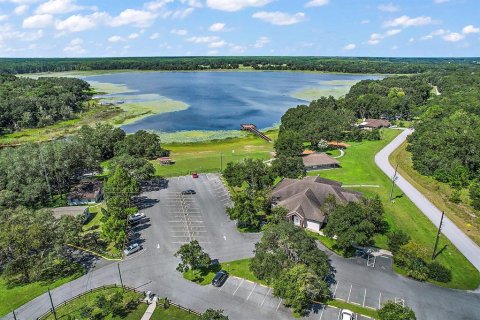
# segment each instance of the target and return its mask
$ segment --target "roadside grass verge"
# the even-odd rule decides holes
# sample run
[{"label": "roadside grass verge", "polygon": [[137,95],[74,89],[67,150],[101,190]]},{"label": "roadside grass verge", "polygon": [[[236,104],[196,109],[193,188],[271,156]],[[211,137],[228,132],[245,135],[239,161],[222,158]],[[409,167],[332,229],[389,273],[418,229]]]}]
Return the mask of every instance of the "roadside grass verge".
[{"label": "roadside grass verge", "polygon": [[[57,319],[77,319],[81,320],[91,319],[88,317],[82,316],[81,308],[87,306],[99,310],[99,309],[96,305],[96,299],[101,295],[109,296],[118,292],[122,293],[123,289],[121,288],[109,288],[92,292],[73,300],[67,303],[67,304],[56,309]],[[128,310],[128,314],[113,316],[111,314],[101,319],[115,319],[136,320],[141,319],[147,308],[147,304],[141,303],[134,309]],[[130,300],[139,300],[144,297],[141,294],[131,291],[125,291],[123,298],[123,302],[126,303]],[[49,315],[41,320],[47,320],[54,319],[53,313]]]},{"label": "roadside grass verge", "polygon": [[355,313],[361,314],[375,319],[378,319],[378,312],[375,310],[368,308],[361,307],[361,306],[339,300],[330,300],[325,304],[341,309],[347,309],[354,312]]},{"label": "roadside grass verge", "polygon": [[[156,175],[166,177],[187,175],[194,171],[199,173],[218,172],[225,168],[228,162],[238,162],[248,158],[267,160],[271,158],[271,153],[273,150],[273,144],[265,141],[251,134],[243,137],[192,143],[185,143],[163,144],[163,148],[170,150],[172,160],[176,162],[171,165],[166,165],[162,166],[158,161],[154,160],[152,162],[156,170]],[[270,138],[276,139],[279,130],[273,130],[266,133]]]},{"label": "roadside grass verge", "polygon": [[431,177],[425,176],[420,173],[413,168],[412,157],[411,153],[406,150],[408,143],[405,143],[392,153],[389,159],[391,164],[394,166],[398,163],[398,171],[406,180],[416,188],[431,202],[442,211],[466,234],[478,245],[480,245],[480,215],[470,204],[469,190],[466,188],[459,190],[460,203],[453,203],[450,199],[456,190],[445,183],[440,182]]},{"label": "roadside grass verge", "polygon": [[5,278],[0,277],[0,317],[5,315],[13,310],[14,310],[33,299],[47,292],[47,288],[53,289],[71,281],[83,275],[82,273],[77,273],[77,274],[51,282],[36,282],[23,285],[9,286]]},{"label": "roadside grass verge", "polygon": [[157,306],[150,320],[197,320],[200,318],[194,314],[190,313],[189,312],[176,307],[172,305],[165,309],[160,301]]},{"label": "roadside grass verge", "polygon": [[[400,130],[382,130],[382,140],[378,141],[348,142],[352,147],[347,148],[345,156],[339,159],[341,168],[337,169],[309,172],[309,175],[319,175],[325,178],[341,181],[345,184],[374,184],[380,186],[376,188],[354,188],[358,191],[362,192],[367,196],[378,194],[385,208],[386,218],[391,230],[402,230],[409,234],[413,240],[420,243],[433,252],[437,228],[402,192],[398,187],[393,188],[394,203],[390,202],[389,198],[391,186],[391,180],[376,165],[374,161],[374,155],[398,135]],[[445,248],[436,260],[452,271],[452,282],[439,284],[446,287],[460,289],[476,289],[480,283],[480,274],[470,262],[458,251],[446,237],[441,236],[439,243],[439,249]],[[387,249],[386,235],[375,236],[375,246]]]}]

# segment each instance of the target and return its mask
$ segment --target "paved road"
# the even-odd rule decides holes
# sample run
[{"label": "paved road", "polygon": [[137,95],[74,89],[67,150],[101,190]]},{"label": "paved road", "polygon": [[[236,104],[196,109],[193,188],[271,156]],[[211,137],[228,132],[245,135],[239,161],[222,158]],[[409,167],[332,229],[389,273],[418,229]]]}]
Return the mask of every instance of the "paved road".
[{"label": "paved road", "polygon": [[[194,180],[189,177],[182,177],[171,179],[168,189],[143,194],[153,206],[143,209],[147,218],[136,230],[141,234],[143,250],[127,258],[120,263],[123,281],[126,285],[146,291],[150,290],[162,297],[167,297],[184,306],[201,312],[209,308],[224,309],[231,319],[294,319],[289,310],[283,307],[276,298],[263,287],[251,283],[231,280],[224,289],[207,286],[200,286],[185,280],[175,269],[178,263],[173,254],[181,244],[188,241],[192,235],[202,244],[212,257],[224,261],[252,257],[254,245],[260,238],[260,234],[241,234],[236,231],[234,223],[229,220],[225,213],[225,208],[230,202],[216,175],[201,175],[199,179]],[[367,261],[361,258],[345,259],[327,251],[336,272],[336,283],[332,285],[332,290],[337,298],[374,308],[381,302],[391,299],[401,299],[415,310],[418,320],[480,319],[480,294],[446,289],[414,281],[395,274],[388,266],[388,261],[378,257],[373,267],[367,266]],[[52,291],[53,301],[59,303],[86,290],[106,284],[119,283],[117,263],[102,264],[102,265],[82,277]],[[34,319],[49,308],[49,297],[45,294],[17,309],[17,319],[22,320]],[[335,320],[338,313],[331,309],[316,308],[306,319]],[[194,188],[198,194],[184,197],[179,195],[179,191]],[[11,315],[3,319],[14,319]]]},{"label": "paved road", "polygon": [[[442,232],[469,261],[480,271],[480,247],[476,244],[466,235],[449,219],[445,215]],[[438,227],[441,217],[441,211],[437,208],[406,180],[401,175],[397,174],[396,184],[425,215]],[[402,144],[406,140],[407,136],[413,133],[413,129],[406,129],[389,144],[378,153],[375,157],[375,161],[378,167],[389,177],[393,177],[394,173],[394,169],[389,161],[390,154]]]}]

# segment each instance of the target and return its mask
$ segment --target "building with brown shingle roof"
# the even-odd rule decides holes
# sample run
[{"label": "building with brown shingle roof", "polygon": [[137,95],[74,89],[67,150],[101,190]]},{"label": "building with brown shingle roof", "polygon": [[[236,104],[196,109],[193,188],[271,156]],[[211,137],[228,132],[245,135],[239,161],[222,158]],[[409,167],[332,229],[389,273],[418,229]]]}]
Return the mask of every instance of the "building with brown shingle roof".
[{"label": "building with brown shingle roof", "polygon": [[288,211],[287,220],[298,226],[318,232],[324,223],[327,217],[322,206],[329,195],[333,195],[337,203],[342,204],[352,201],[360,201],[362,197],[361,193],[342,188],[340,182],[319,177],[306,177],[302,179],[293,179],[285,178],[276,186],[271,195],[272,201],[275,205],[283,207]]},{"label": "building with brown shingle roof", "polygon": [[331,157],[324,153],[313,153],[302,156],[303,163],[307,171],[308,170],[316,170],[325,169],[338,168],[340,164],[339,161]]},{"label": "building with brown shingle roof", "polygon": [[382,119],[365,119],[359,126],[359,128],[362,128],[368,130],[378,129],[383,128],[387,128],[391,126],[391,124],[388,120]]}]

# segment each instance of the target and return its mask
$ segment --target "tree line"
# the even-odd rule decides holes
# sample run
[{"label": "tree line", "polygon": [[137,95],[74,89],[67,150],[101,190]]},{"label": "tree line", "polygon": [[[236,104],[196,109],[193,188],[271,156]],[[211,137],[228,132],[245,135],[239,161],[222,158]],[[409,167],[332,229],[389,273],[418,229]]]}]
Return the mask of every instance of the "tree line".
[{"label": "tree line", "polygon": [[475,59],[471,58],[379,58],[357,57],[276,57],[268,56],[262,57],[241,56],[237,57],[144,57],[100,58],[0,58],[0,73],[11,73],[15,74],[47,72],[129,69],[136,70],[167,70],[171,71],[194,70],[225,69],[237,69],[242,66],[251,67],[257,70],[286,70],[317,71],[351,73],[413,74],[425,72],[429,70],[456,70],[477,67]]},{"label": "tree line", "polygon": [[43,127],[62,120],[66,120],[74,118],[75,114],[83,110],[83,103],[91,98],[90,86],[87,82],[74,78],[39,78],[38,80],[22,77],[17,77],[13,75],[0,74],[0,130],[8,132],[18,131],[27,128]]}]

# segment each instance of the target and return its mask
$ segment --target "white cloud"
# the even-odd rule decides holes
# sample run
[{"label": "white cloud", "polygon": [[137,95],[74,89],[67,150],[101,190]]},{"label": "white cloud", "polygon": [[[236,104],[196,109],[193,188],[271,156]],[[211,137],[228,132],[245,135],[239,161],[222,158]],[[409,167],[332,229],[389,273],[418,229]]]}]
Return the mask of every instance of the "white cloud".
[{"label": "white cloud", "polygon": [[181,19],[185,18],[190,15],[190,14],[194,12],[195,9],[192,7],[191,7],[184,9],[180,9],[175,11],[171,13],[171,17],[174,19]]},{"label": "white cloud", "polygon": [[78,5],[73,2],[74,1],[68,0],[50,0],[46,2],[39,5],[35,12],[37,13],[35,14],[62,14],[66,13],[80,10],[84,8],[84,7]]},{"label": "white cloud", "polygon": [[329,2],[329,0],[311,0],[305,4],[305,7],[314,7],[327,5]]},{"label": "white cloud", "polygon": [[391,50],[395,51],[396,50],[399,48],[397,45],[395,45],[391,47]]},{"label": "white cloud", "polygon": [[8,19],[8,15],[0,15],[0,22],[4,21]]},{"label": "white cloud", "polygon": [[126,40],[122,37],[117,35],[115,35],[108,38],[109,43],[110,42],[115,43],[124,41]]},{"label": "white cloud", "polygon": [[25,28],[35,28],[39,29],[44,28],[51,25],[53,22],[53,16],[48,14],[41,14],[39,15],[35,15],[28,17],[23,20],[22,27]]},{"label": "white cloud", "polygon": [[370,20],[366,19],[365,19],[361,21],[361,24],[366,24],[370,23]]},{"label": "white cloud", "polygon": [[433,37],[437,36],[441,36],[447,33],[447,31],[443,29],[438,29],[434,31],[425,36],[424,36],[419,39],[423,41],[433,39]]},{"label": "white cloud", "polygon": [[463,35],[464,34],[479,33],[480,31],[480,29],[477,27],[472,26],[474,25],[469,25],[465,26],[462,30]]},{"label": "white cloud", "polygon": [[173,34],[181,36],[184,36],[188,34],[188,31],[184,29],[172,29],[170,32]]},{"label": "white cloud", "polygon": [[145,8],[150,11],[156,11],[162,9],[169,3],[173,2],[173,0],[159,0],[155,1],[149,2],[145,4]]},{"label": "white cloud", "polygon": [[74,55],[82,55],[86,53],[87,51],[82,47],[78,45],[68,45],[70,46],[66,46],[63,50],[65,52]]},{"label": "white cloud", "polygon": [[231,45],[231,51],[235,53],[244,53],[246,51],[246,47],[239,45]]},{"label": "white cloud", "polygon": [[127,9],[123,11],[117,16],[112,18],[108,23],[111,26],[116,27],[126,25],[132,25],[138,27],[149,27],[155,21],[156,15],[148,11],[139,10],[131,9]]},{"label": "white cloud", "polygon": [[434,0],[434,3],[439,4],[445,3],[451,1],[449,0]]},{"label": "white cloud", "polygon": [[160,38],[160,34],[158,33],[154,33],[149,37],[152,41],[153,40]]},{"label": "white cloud", "polygon": [[215,23],[213,24],[209,27],[209,31],[216,32],[224,30],[225,27],[225,23]]},{"label": "white cloud", "polygon": [[207,52],[207,55],[217,55],[218,54],[218,50],[211,50]]},{"label": "white cloud", "polygon": [[57,30],[64,32],[79,32],[94,28],[98,23],[103,22],[109,19],[109,16],[105,13],[96,12],[90,15],[73,15],[64,20],[56,21],[55,26]]},{"label": "white cloud", "polygon": [[213,9],[232,12],[240,10],[247,7],[260,7],[266,5],[274,0],[207,0],[206,5]]},{"label": "white cloud", "polygon": [[198,37],[194,36],[196,37],[191,37],[185,40],[196,44],[200,44],[211,43],[220,41],[220,38],[216,36],[206,36]]},{"label": "white cloud", "polygon": [[379,43],[382,39],[393,36],[400,33],[402,31],[399,29],[393,29],[389,30],[383,34],[376,33],[372,33],[370,36],[370,38],[367,42],[371,45],[375,45]]},{"label": "white cloud", "polygon": [[270,42],[270,39],[268,37],[264,36],[263,36],[259,38],[253,46],[256,48],[261,48],[263,47]]},{"label": "white cloud", "polygon": [[342,49],[345,50],[352,50],[356,48],[356,45],[352,43],[351,43],[347,45]]},{"label": "white cloud", "polygon": [[210,49],[211,48],[219,48],[223,47],[227,44],[224,40],[221,40],[213,42],[208,45]]},{"label": "white cloud", "polygon": [[461,40],[465,38],[465,35],[459,33],[453,32],[452,32],[443,36],[443,38],[445,41],[452,42],[456,42]]},{"label": "white cloud", "polygon": [[382,4],[377,7],[380,11],[387,12],[396,12],[400,10],[400,7],[397,5],[392,4],[394,3],[390,3],[388,4]]},{"label": "white cloud", "polygon": [[411,43],[415,41],[415,38],[411,37],[409,40],[410,44]]},{"label": "white cloud", "polygon": [[72,46],[77,46],[82,44],[83,42],[83,40],[79,38],[74,38],[76,39],[72,39],[69,44]]},{"label": "white cloud", "polygon": [[408,16],[404,15],[399,17],[392,20],[387,21],[384,23],[384,27],[405,27],[418,26],[429,25],[437,22],[430,17],[426,16],[420,16],[415,18],[411,18]]},{"label": "white cloud", "polygon": [[181,0],[179,1],[183,4],[186,4],[191,7],[200,8],[204,7],[200,0]]},{"label": "white cloud", "polygon": [[132,40],[137,38],[139,37],[139,33],[133,33],[129,35],[128,38],[128,39]]},{"label": "white cloud", "polygon": [[275,12],[266,12],[257,12],[252,15],[252,17],[268,22],[274,25],[290,25],[298,23],[304,21],[306,17],[303,12],[299,12],[295,14],[290,14],[277,11]]},{"label": "white cloud", "polygon": [[28,5],[23,4],[18,6],[14,9],[14,13],[17,15],[21,15],[24,14],[28,11],[29,7]]}]

